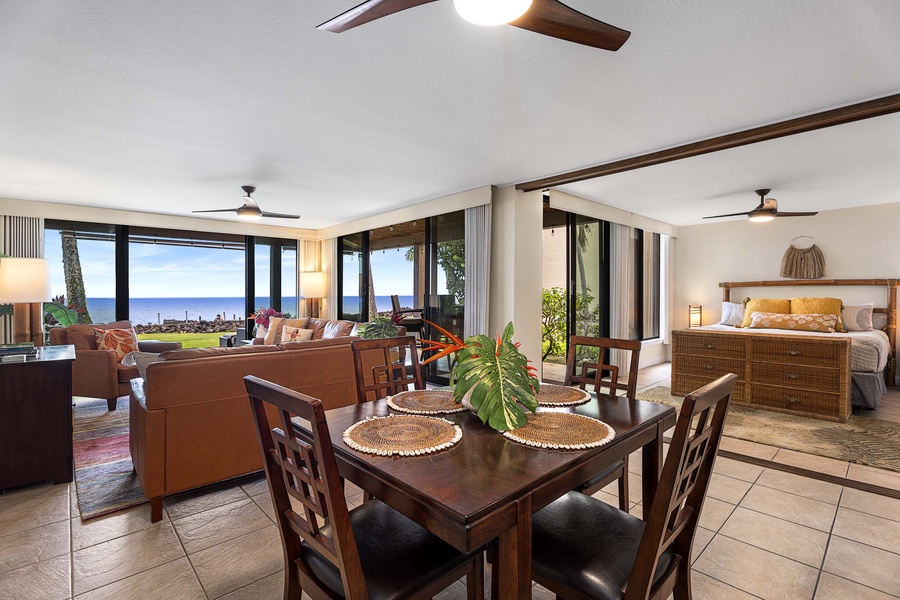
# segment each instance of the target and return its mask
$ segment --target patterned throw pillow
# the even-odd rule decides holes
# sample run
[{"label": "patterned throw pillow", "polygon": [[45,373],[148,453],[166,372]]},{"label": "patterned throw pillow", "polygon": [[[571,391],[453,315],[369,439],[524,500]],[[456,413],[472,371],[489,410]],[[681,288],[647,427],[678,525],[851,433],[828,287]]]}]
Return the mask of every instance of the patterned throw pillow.
[{"label": "patterned throw pillow", "polygon": [[285,326],[289,326],[299,328],[305,328],[309,321],[309,317],[305,317],[296,319],[288,319],[281,317],[271,317],[268,330],[263,342],[264,345],[274,345],[282,342],[282,333]]},{"label": "patterned throw pillow", "polygon": [[837,315],[825,314],[789,314],[754,312],[751,316],[751,323],[750,328],[792,330],[825,333],[834,333],[837,322]]},{"label": "patterned throw pillow", "polygon": [[97,342],[98,350],[116,351],[117,362],[121,362],[124,357],[129,353],[139,351],[138,342],[133,329],[100,329],[94,328],[94,332]]},{"label": "patterned throw pillow", "polygon": [[812,297],[800,297],[791,299],[791,314],[828,314],[835,315],[837,322],[836,331],[843,331],[841,323],[841,316],[842,300],[838,298]]},{"label": "patterned throw pillow", "polygon": [[722,307],[722,316],[720,322],[723,325],[729,325],[737,327],[741,326],[745,317],[744,305],[740,303],[723,302]]},{"label": "patterned throw pillow", "polygon": [[843,323],[845,331],[864,331],[873,329],[873,323],[874,301],[866,304],[845,306],[842,311]]},{"label": "patterned throw pillow", "polygon": [[314,333],[312,329],[308,329],[286,325],[283,329],[280,342],[290,342],[311,340]]},{"label": "patterned throw pillow", "polygon": [[745,315],[741,327],[746,328],[751,326],[752,313],[756,312],[769,313],[791,314],[791,308],[790,299],[745,298],[744,303]]}]

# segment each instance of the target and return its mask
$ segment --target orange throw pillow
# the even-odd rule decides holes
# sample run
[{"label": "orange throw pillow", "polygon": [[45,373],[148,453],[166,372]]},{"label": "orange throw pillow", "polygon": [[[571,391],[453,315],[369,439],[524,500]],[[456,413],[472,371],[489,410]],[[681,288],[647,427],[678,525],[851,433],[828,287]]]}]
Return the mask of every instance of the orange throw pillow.
[{"label": "orange throw pillow", "polygon": [[117,362],[121,362],[124,357],[131,352],[139,352],[138,341],[133,329],[102,329],[94,328],[94,332],[99,350],[115,351],[117,356]]}]

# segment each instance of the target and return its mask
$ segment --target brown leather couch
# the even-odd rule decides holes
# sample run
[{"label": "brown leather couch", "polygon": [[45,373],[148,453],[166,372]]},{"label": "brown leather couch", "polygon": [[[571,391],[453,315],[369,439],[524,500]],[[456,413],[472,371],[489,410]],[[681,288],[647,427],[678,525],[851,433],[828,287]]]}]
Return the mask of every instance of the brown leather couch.
[{"label": "brown leather couch", "polygon": [[[325,337],[326,323],[313,340],[266,346],[252,345],[233,348],[187,349],[163,353],[158,361],[147,366],[146,380],[134,379],[131,383],[130,406],[130,445],[132,460],[145,494],[151,501],[152,518],[155,522],[162,517],[162,497],[261,470],[262,462],[243,377],[251,374],[320,399],[328,409],[356,403],[357,397],[351,343],[357,336]],[[332,330],[342,332],[346,326]]]},{"label": "brown leather couch", "polygon": [[[117,397],[128,395],[130,388],[129,383],[132,378],[140,377],[136,366],[125,366],[118,362],[115,351],[99,350],[93,329],[133,329],[130,321],[119,321],[114,323],[77,325],[66,327],[51,328],[49,332],[50,345],[75,345],[76,359],[73,364],[73,395],[106,399],[110,411],[116,410]],[[165,342],[145,340],[138,342],[139,350],[145,352],[161,352],[182,348],[181,342]]]}]

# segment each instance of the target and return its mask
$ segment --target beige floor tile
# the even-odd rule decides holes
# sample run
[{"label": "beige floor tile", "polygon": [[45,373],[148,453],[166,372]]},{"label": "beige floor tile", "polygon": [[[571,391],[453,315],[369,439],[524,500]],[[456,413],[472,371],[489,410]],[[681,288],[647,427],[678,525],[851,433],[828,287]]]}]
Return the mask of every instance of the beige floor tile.
[{"label": "beige floor tile", "polygon": [[70,534],[68,521],[62,521],[0,537],[0,574],[32,564],[48,560],[63,555],[68,556],[70,545]]},{"label": "beige floor tile", "polygon": [[260,508],[273,523],[275,523],[275,511],[274,506],[271,500],[270,494],[267,492],[251,497],[251,498]]},{"label": "beige floor tile", "polygon": [[591,496],[606,503],[618,508],[618,498],[617,494],[611,494],[603,490],[599,490]]},{"label": "beige floor tile", "polygon": [[241,486],[245,493],[249,496],[258,495],[262,493],[268,492],[268,484],[264,475],[256,480],[242,485]]},{"label": "beige floor tile", "polygon": [[839,506],[875,515],[895,521],[900,521],[900,499],[892,498],[855,489],[845,486]]},{"label": "beige floor tile", "polygon": [[895,554],[837,536],[832,536],[826,556],[823,570],[838,576],[879,590],[886,593],[895,594],[900,590],[900,555]]},{"label": "beige floor tile", "polygon": [[691,576],[692,590],[692,596],[693,600],[754,600],[755,597],[749,594],[697,571],[693,571]]},{"label": "beige floor tile", "polygon": [[[639,474],[629,473],[628,489],[629,491],[629,501],[633,503],[642,501],[642,476]],[[612,482],[601,490],[618,498],[618,480]]]},{"label": "beige floor tile", "polygon": [[0,531],[5,535],[53,523],[68,520],[70,512],[69,485],[65,484],[55,485],[44,484],[18,489],[0,494]]},{"label": "beige floor tile", "polygon": [[74,551],[107,541],[132,533],[153,527],[157,527],[169,522],[168,518],[164,511],[162,520],[152,524],[149,503],[122,512],[96,519],[83,523],[79,517],[72,519],[72,542]]},{"label": "beige floor tile", "polygon": [[720,530],[720,534],[811,566],[820,569],[825,555],[829,537],[828,533],[793,523],[744,508],[739,506]]},{"label": "beige floor tile", "polygon": [[239,485],[207,491],[198,491],[164,500],[165,509],[170,519],[175,520],[240,500],[248,497]]},{"label": "beige floor tile", "polygon": [[847,475],[849,463],[830,458],[804,453],[786,449],[780,449],[773,460],[778,463],[790,465],[812,471],[843,477]]},{"label": "beige floor tile", "polygon": [[629,457],[628,464],[628,468],[629,472],[638,475],[642,475],[642,468],[643,464],[642,459],[642,451],[638,451],[633,453]]},{"label": "beige floor tile", "polygon": [[890,596],[882,592],[836,576],[826,572],[823,572],[820,577],[815,597],[815,600],[890,600],[895,596]]},{"label": "beige floor tile", "polygon": [[[283,571],[280,571],[228,594],[222,597],[223,600],[282,600],[284,591],[284,578]],[[302,598],[309,598],[306,594]]]},{"label": "beige floor tile", "polygon": [[832,504],[837,504],[841,495],[841,486],[831,483],[797,475],[774,469],[766,469],[757,481],[757,485],[772,488]]},{"label": "beige floor tile", "polygon": [[900,473],[855,464],[851,464],[847,476],[850,479],[872,484],[894,490],[900,490]]},{"label": "beige floor tile", "polygon": [[755,485],[747,494],[742,502],[741,506],[795,523],[827,532],[831,529],[837,506],[766,487]]},{"label": "beige floor tile", "polygon": [[281,570],[283,566],[283,555],[279,533],[275,524],[189,555],[192,564],[208,596],[214,598],[229,593]]},{"label": "beige floor tile", "polygon": [[694,569],[738,589],[762,598],[801,599],[812,598],[819,570],[797,562],[721,535],[717,535],[694,565]]},{"label": "beige floor tile", "polygon": [[702,553],[712,539],[716,534],[712,531],[702,527],[698,527],[695,534],[691,555],[691,562],[693,563]]},{"label": "beige floor tile", "polygon": [[75,595],[89,591],[171,561],[184,555],[184,551],[171,524],[166,523],[158,527],[153,527],[73,552],[74,576]]},{"label": "beige floor tile", "polygon": [[70,557],[67,555],[30,565],[3,574],[0,578],[0,598],[7,599],[22,599],[63,600],[71,597],[71,582]]},{"label": "beige floor tile", "polygon": [[712,498],[707,497],[703,505],[698,526],[714,531],[718,531],[723,524],[724,524],[735,508],[735,505],[731,504]]},{"label": "beige floor tile", "polygon": [[749,482],[754,483],[765,469],[760,466],[720,456],[715,459],[714,472],[719,474]]},{"label": "beige floor tile", "polygon": [[779,448],[741,439],[724,436],[720,444],[720,449],[766,460],[772,460],[778,452]]},{"label": "beige floor tile", "polygon": [[172,522],[186,552],[190,554],[251,532],[271,525],[272,521],[249,497],[243,500],[198,513]]},{"label": "beige floor tile", "polygon": [[77,600],[118,600],[126,598],[145,600],[206,600],[206,596],[187,558],[183,557],[77,596]]},{"label": "beige floor tile", "polygon": [[898,554],[900,554],[900,523],[880,517],[844,508],[839,508],[834,525],[833,534]]},{"label": "beige floor tile", "polygon": [[708,497],[718,499],[733,504],[739,504],[742,499],[752,486],[752,483],[718,474],[713,473],[707,493]]},{"label": "beige floor tile", "polygon": [[70,489],[70,515],[72,518],[80,516],[80,508],[78,502],[77,491],[77,487],[73,484]]}]

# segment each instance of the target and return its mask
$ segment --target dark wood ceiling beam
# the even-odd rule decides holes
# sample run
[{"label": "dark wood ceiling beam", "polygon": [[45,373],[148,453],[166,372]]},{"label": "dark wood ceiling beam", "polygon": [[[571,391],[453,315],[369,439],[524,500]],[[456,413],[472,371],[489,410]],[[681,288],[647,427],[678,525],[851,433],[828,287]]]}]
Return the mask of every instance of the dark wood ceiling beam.
[{"label": "dark wood ceiling beam", "polygon": [[900,112],[900,93],[889,96],[787,120],[726,135],[716,137],[655,152],[540,179],[517,184],[516,189],[529,192],[669,162],[820,129]]}]

